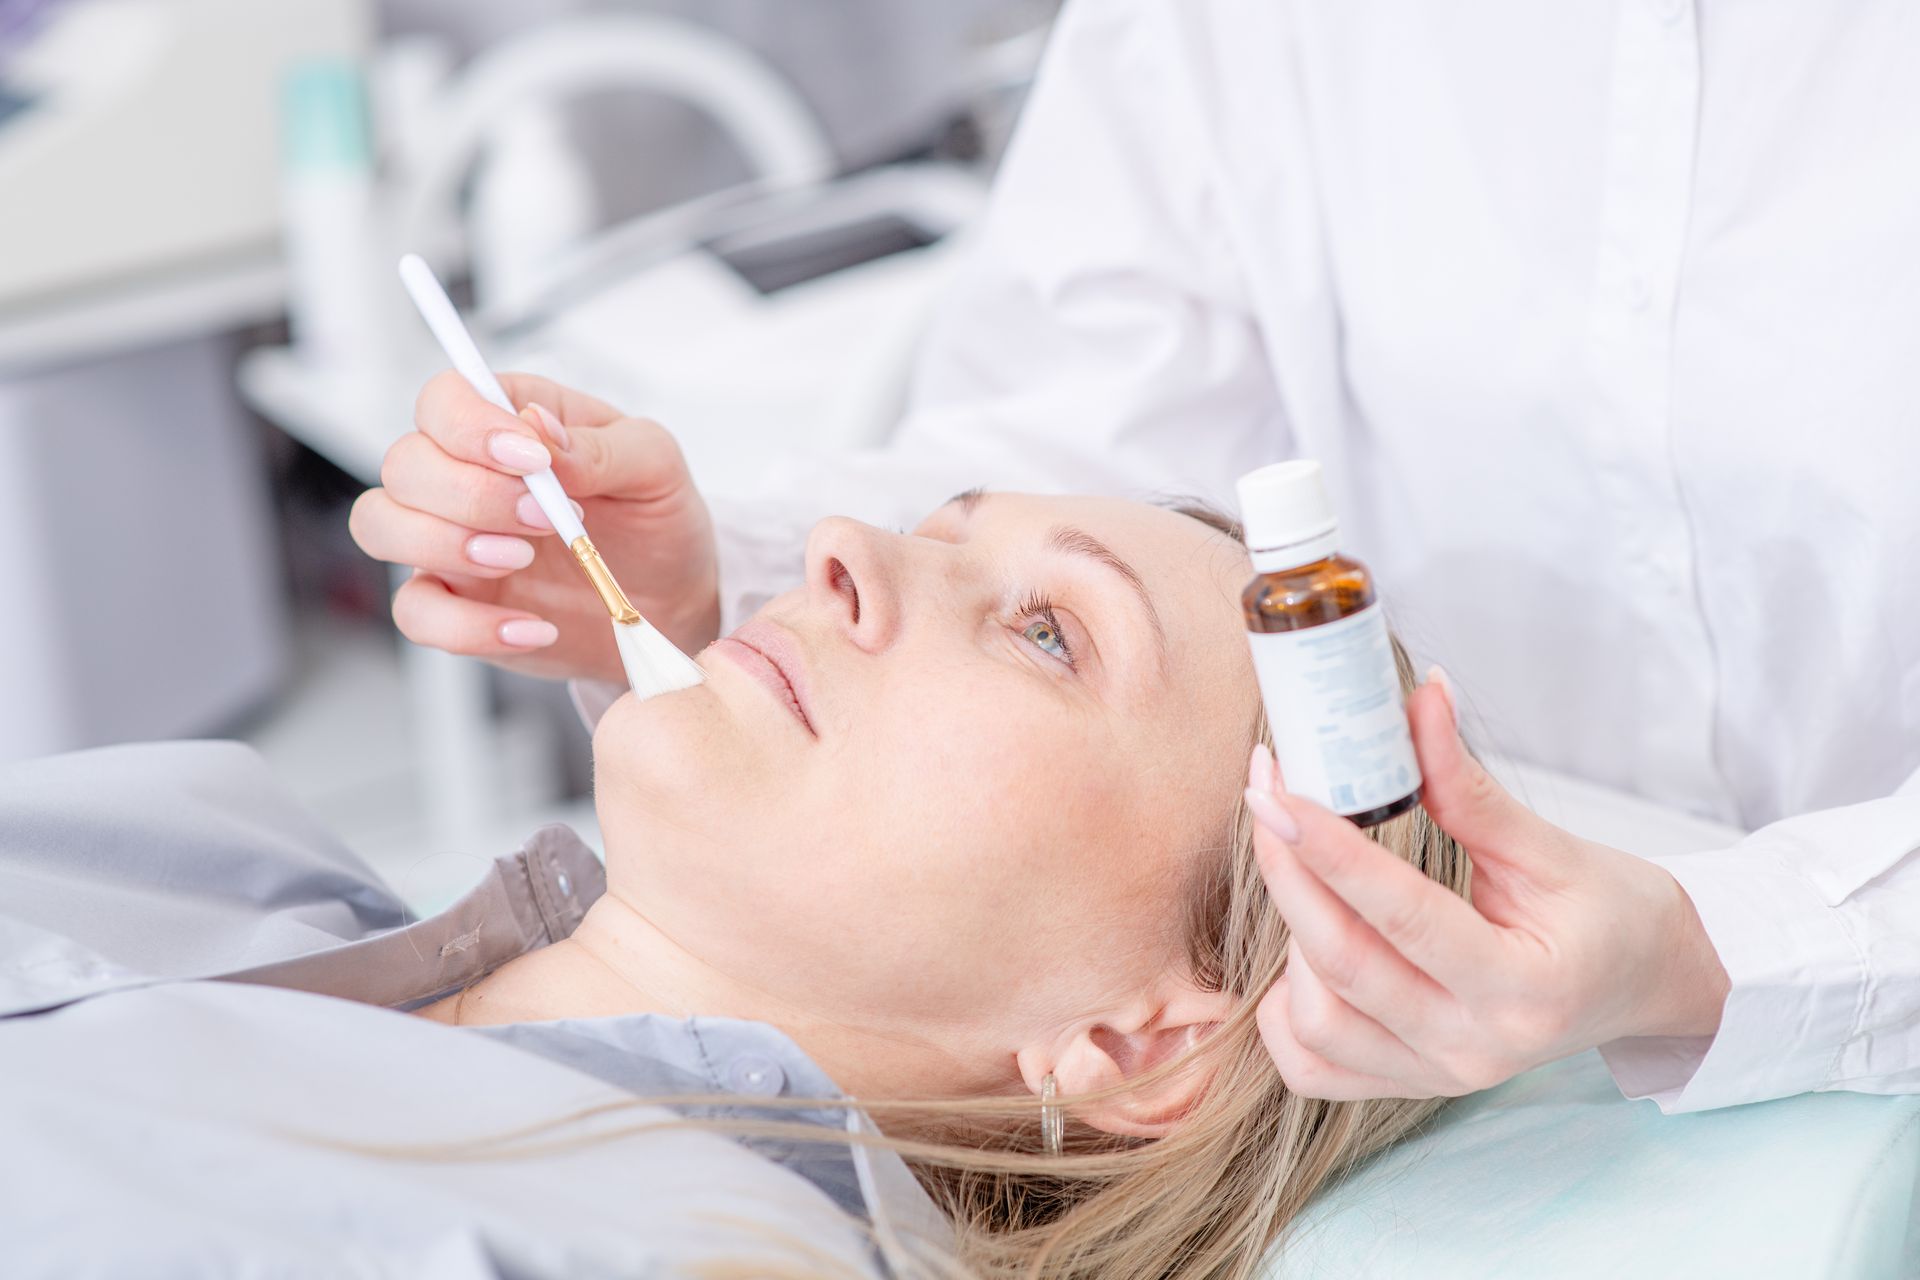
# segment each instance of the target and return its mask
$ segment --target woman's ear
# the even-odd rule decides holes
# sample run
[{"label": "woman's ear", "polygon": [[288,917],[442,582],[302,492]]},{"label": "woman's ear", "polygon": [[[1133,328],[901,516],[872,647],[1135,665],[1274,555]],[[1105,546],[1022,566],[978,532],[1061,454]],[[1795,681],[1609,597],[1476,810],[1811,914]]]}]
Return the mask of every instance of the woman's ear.
[{"label": "woman's ear", "polygon": [[1050,1067],[1041,1055],[1020,1054],[1020,1066],[1037,1094],[1040,1079],[1050,1068],[1072,1119],[1113,1134],[1159,1138],[1172,1130],[1205,1089],[1211,1073],[1199,1068],[1178,1071],[1149,1089],[1079,1104],[1073,1098],[1134,1080],[1162,1063],[1182,1055],[1230,1014],[1234,1001],[1230,995],[1182,984],[1164,999],[1077,1030],[1065,1044],[1055,1047]]}]

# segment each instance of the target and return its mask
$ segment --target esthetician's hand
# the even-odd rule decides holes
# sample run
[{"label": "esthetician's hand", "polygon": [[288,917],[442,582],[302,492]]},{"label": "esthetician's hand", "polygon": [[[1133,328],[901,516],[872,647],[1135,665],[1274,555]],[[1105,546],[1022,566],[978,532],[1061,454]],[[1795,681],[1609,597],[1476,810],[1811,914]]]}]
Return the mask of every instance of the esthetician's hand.
[{"label": "esthetician's hand", "polygon": [[1255,751],[1248,798],[1257,820],[1256,850],[1269,891],[1293,934],[1285,974],[1261,1002],[1257,1016],[1267,1045],[1288,1085],[1304,1095],[1331,1099],[1455,1096],[1491,1087],[1527,1069],[1623,1037],[1715,1033],[1729,982],[1687,896],[1670,874],[1653,864],[1559,830],[1514,801],[1463,748],[1443,675],[1419,688],[1407,703],[1430,815],[1470,853],[1472,904],[1462,900],[1324,808],[1282,792],[1265,748]]},{"label": "esthetician's hand", "polygon": [[548,465],[579,507],[595,544],[634,605],[685,651],[697,651],[717,634],[719,615],[715,542],[711,518],[672,436],[654,421],[628,417],[593,397],[530,374],[501,375],[501,385],[522,412],[517,418],[488,403],[451,370],[426,383],[415,408],[416,430],[395,443],[384,458],[380,486],[361,495],[351,513],[351,534],[369,556],[416,569],[394,598],[393,615],[401,633],[418,644],[488,659],[506,668],[546,677],[624,680],[607,614],[570,553],[530,495],[520,477]]}]

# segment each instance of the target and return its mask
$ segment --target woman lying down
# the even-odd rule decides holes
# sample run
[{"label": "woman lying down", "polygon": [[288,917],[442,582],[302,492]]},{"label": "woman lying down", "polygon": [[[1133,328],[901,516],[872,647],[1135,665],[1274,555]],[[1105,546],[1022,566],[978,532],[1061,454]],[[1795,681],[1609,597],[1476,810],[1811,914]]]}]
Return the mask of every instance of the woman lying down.
[{"label": "woman lying down", "polygon": [[[1429,1102],[1329,1103],[1290,1095],[1259,1039],[1253,1004],[1281,969],[1287,934],[1261,883],[1241,796],[1250,748],[1265,732],[1236,600],[1250,566],[1220,517],[1115,500],[991,494],[951,501],[908,536],[832,518],[811,533],[805,582],[699,656],[707,683],[641,704],[623,696],[598,719],[593,748],[606,869],[563,827],[542,830],[446,913],[413,923],[373,872],[279,801],[256,760],[227,744],[118,748],[27,765],[0,787],[0,1065],[0,1225],[9,1275],[216,1272],[466,1275],[894,1274],[1247,1277],[1303,1204],[1334,1175],[1421,1121]],[[1460,888],[1465,859],[1417,810],[1379,836],[1438,880]]]}]

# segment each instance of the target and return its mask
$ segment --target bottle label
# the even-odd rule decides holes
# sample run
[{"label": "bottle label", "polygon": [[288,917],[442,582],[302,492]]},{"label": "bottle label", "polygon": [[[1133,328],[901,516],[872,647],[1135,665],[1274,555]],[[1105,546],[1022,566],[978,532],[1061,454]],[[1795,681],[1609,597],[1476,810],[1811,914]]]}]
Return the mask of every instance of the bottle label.
[{"label": "bottle label", "polygon": [[1248,634],[1285,788],[1342,815],[1361,813],[1391,804],[1416,790],[1421,782],[1384,615],[1378,602],[1336,622],[1291,632]]}]

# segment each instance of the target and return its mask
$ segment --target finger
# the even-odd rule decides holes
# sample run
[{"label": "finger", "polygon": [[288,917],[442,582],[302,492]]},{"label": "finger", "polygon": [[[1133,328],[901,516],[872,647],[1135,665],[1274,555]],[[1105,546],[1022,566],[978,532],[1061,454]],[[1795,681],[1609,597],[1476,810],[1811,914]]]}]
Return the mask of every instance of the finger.
[{"label": "finger", "polygon": [[1444,674],[1437,666],[1430,671],[1428,680],[1408,698],[1407,708],[1416,754],[1423,777],[1422,804],[1436,823],[1479,858],[1484,850],[1494,853],[1539,846],[1546,824],[1512,797],[1466,749],[1456,726],[1453,702]]},{"label": "finger", "polygon": [[1291,981],[1285,973],[1260,1001],[1255,1017],[1267,1049],[1288,1088],[1302,1096],[1340,1101],[1409,1096],[1398,1082],[1349,1070],[1330,1062],[1303,1046],[1293,1032],[1290,1017]]},{"label": "finger", "polygon": [[1406,1088],[1416,1088],[1431,1072],[1417,1052],[1388,1028],[1347,1002],[1325,984],[1296,940],[1289,946],[1290,1025],[1295,1038],[1305,1047],[1329,1063],[1363,1075],[1394,1081]]},{"label": "finger", "polygon": [[504,373],[496,376],[513,405],[523,408],[537,403],[556,416],[568,427],[582,426],[597,427],[606,425],[623,417],[622,412],[598,398],[540,375],[524,373]]},{"label": "finger", "polygon": [[486,401],[461,374],[450,370],[438,374],[424,386],[415,404],[415,426],[452,458],[519,477],[551,466],[552,454],[538,431],[529,422]]},{"label": "finger", "polygon": [[627,418],[603,428],[569,430],[569,447],[555,454],[555,473],[565,490],[577,497],[611,496],[642,502],[685,496],[692,490],[680,445],[662,425],[645,419]]},{"label": "finger", "polygon": [[1277,908],[1288,924],[1293,943],[1304,951],[1317,978],[1340,998],[1408,1042],[1418,1042],[1441,1023],[1452,994],[1386,942],[1379,933],[1305,868],[1292,850],[1263,826],[1255,827],[1255,859]]},{"label": "finger", "polygon": [[393,617],[400,632],[413,643],[458,654],[490,658],[507,657],[546,647],[558,640],[558,629],[551,623],[529,612],[481,603],[456,594],[440,577],[418,572],[396,592],[393,603]]},{"label": "finger", "polygon": [[1466,995],[1496,969],[1498,930],[1463,900],[1363,833],[1349,821],[1299,796],[1285,795],[1279,801],[1298,829],[1299,839],[1289,844],[1301,863],[1401,955],[1454,995]]},{"label": "finger", "polygon": [[381,484],[395,502],[475,531],[530,537],[551,534],[553,528],[519,477],[454,459],[424,433],[412,431],[389,448],[382,465]]},{"label": "finger", "polygon": [[1276,761],[1270,749],[1263,742],[1256,742],[1251,751],[1247,784],[1248,790],[1269,795],[1278,789],[1278,773]]},{"label": "finger", "polygon": [[1264,742],[1258,742],[1252,749],[1249,770],[1248,785],[1251,789],[1264,795],[1275,795],[1285,791],[1284,775],[1272,751]]},{"label": "finger", "polygon": [[476,531],[397,503],[385,490],[376,488],[363,493],[350,510],[349,529],[357,545],[374,559],[438,573],[497,578],[532,564],[535,553],[533,545],[522,538]]}]

